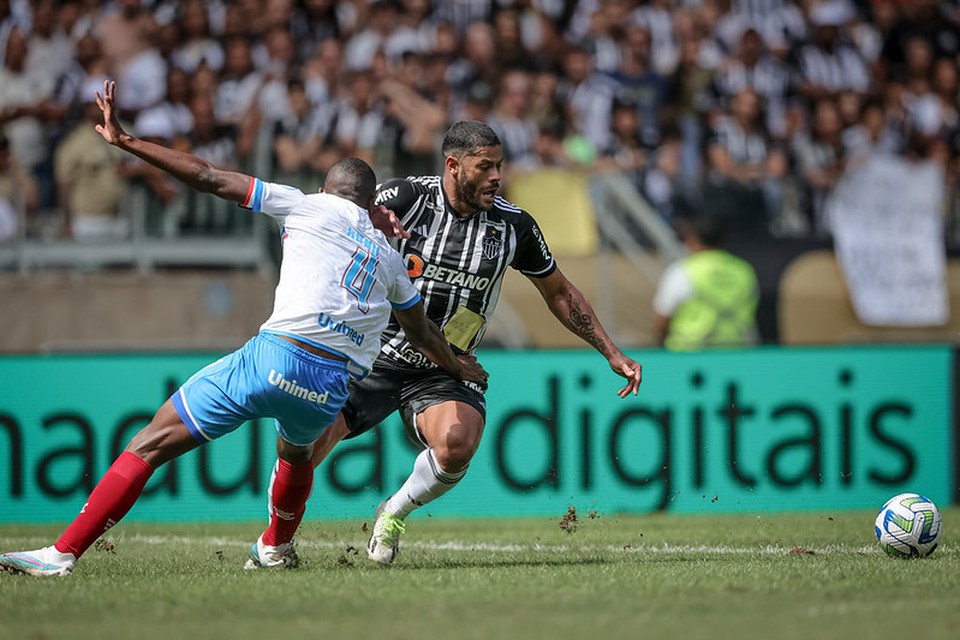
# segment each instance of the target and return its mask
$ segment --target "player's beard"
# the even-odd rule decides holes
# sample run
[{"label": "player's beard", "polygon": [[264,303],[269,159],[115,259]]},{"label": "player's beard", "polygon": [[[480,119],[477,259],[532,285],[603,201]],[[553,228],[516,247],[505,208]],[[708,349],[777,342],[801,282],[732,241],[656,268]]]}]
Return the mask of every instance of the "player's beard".
[{"label": "player's beard", "polygon": [[455,182],[455,194],[458,202],[466,205],[472,209],[477,210],[489,210],[493,207],[484,207],[481,201],[480,196],[483,190],[479,184],[471,184],[463,173]]}]

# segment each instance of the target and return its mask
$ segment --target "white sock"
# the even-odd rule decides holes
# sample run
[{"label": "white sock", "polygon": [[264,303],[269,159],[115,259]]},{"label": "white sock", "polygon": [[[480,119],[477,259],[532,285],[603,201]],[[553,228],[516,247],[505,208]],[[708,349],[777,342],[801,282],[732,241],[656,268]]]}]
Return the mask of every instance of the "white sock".
[{"label": "white sock", "polygon": [[464,477],[467,468],[455,473],[449,473],[442,471],[437,461],[432,448],[428,448],[420,453],[415,460],[413,472],[397,492],[386,501],[384,511],[402,519],[406,518],[412,511],[438,498],[454,487]]}]

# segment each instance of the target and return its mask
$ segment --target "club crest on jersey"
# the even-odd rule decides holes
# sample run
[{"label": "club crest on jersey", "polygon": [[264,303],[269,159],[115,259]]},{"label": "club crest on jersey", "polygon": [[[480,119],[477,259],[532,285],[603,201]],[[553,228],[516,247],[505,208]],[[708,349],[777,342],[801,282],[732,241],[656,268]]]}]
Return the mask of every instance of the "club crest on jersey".
[{"label": "club crest on jersey", "polygon": [[489,225],[486,229],[482,243],[482,250],[484,258],[491,260],[499,258],[502,253],[502,240],[503,230]]}]

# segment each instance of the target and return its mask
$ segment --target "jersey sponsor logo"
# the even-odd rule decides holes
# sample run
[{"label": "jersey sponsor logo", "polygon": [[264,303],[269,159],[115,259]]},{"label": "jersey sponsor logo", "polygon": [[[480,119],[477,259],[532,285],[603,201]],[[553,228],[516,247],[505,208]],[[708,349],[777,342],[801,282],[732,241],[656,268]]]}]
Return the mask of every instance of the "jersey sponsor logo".
[{"label": "jersey sponsor logo", "polygon": [[333,332],[344,335],[358,346],[361,346],[365,338],[365,334],[361,333],[348,324],[342,321],[334,321],[332,317],[322,312],[317,316],[317,321],[320,327],[328,329]]},{"label": "jersey sponsor logo", "polygon": [[502,229],[492,226],[487,226],[482,243],[482,248],[483,256],[489,260],[494,260],[501,256],[503,245],[503,233]]},{"label": "jersey sponsor logo", "polygon": [[319,404],[326,404],[329,396],[329,391],[320,393],[298,385],[297,381],[285,379],[282,374],[272,369],[267,377],[270,384],[287,393],[298,398]]},{"label": "jersey sponsor logo", "polygon": [[419,367],[432,367],[433,363],[425,355],[413,348],[408,347],[397,353],[398,356],[410,364]]},{"label": "jersey sponsor logo", "polygon": [[545,241],[539,228],[534,226],[532,230],[534,235],[538,242],[542,255],[546,259],[550,259],[550,254],[547,248]]},{"label": "jersey sponsor logo", "polygon": [[478,291],[485,291],[490,286],[490,278],[477,275],[424,262],[422,258],[413,254],[408,254],[404,257],[410,278],[417,277],[462,287]]},{"label": "jersey sponsor logo", "polygon": [[412,278],[417,277],[423,274],[424,266],[424,261],[418,256],[412,254],[408,254],[405,259],[408,276]]},{"label": "jersey sponsor logo", "polygon": [[376,196],[375,200],[375,204],[379,205],[386,201],[394,198],[398,196],[400,191],[399,187],[392,187],[381,190]]}]

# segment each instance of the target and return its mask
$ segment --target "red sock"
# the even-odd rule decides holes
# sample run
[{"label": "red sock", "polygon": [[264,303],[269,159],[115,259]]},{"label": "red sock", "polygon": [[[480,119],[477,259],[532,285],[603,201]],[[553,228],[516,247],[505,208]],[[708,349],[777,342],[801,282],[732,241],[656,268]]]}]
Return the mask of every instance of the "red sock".
[{"label": "red sock", "polygon": [[127,513],[139,497],[154,468],[143,459],[132,453],[124,452],[114,462],[94,489],[80,513],[64,532],[55,544],[56,549],[62,553],[71,553],[79,557],[102,535]]},{"label": "red sock", "polygon": [[314,468],[310,462],[294,465],[280,459],[273,486],[273,506],[270,516],[270,523],[262,538],[265,545],[275,546],[291,542],[305,512],[305,504],[310,494],[314,476]]}]

